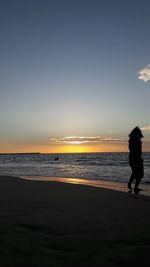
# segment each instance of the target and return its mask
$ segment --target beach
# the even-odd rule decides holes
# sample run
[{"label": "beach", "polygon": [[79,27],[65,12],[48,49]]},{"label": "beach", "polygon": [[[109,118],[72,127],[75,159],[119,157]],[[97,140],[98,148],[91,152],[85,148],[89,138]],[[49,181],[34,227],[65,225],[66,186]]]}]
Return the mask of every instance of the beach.
[{"label": "beach", "polygon": [[49,181],[37,181],[21,179],[17,177],[5,176],[0,176],[0,266],[58,266],[133,266],[133,264],[144,266],[148,266],[149,261],[150,235],[150,197],[145,195],[136,195],[121,191],[104,187],[98,187],[82,184],[71,184],[63,182]]}]

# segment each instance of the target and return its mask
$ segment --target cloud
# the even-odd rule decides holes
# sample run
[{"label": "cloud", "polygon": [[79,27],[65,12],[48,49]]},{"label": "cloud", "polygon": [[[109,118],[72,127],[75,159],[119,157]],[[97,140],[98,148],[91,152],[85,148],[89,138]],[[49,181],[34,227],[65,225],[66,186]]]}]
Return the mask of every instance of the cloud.
[{"label": "cloud", "polygon": [[146,66],[138,72],[139,77],[137,78],[140,79],[146,82],[150,80],[150,64],[149,64]]},{"label": "cloud", "polygon": [[142,127],[141,130],[146,131],[150,131],[150,125],[148,126]]},{"label": "cloud", "polygon": [[117,138],[111,137],[102,137],[98,136],[94,137],[75,136],[73,136],[71,137],[55,138],[51,138],[50,141],[51,143],[56,144],[86,144],[86,143],[90,144],[106,142],[117,142],[124,141]]}]

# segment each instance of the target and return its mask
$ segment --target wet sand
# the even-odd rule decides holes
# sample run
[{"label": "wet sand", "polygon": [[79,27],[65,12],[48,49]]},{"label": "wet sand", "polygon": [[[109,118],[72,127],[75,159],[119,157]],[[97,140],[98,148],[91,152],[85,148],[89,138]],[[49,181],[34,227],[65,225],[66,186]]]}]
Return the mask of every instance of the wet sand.
[{"label": "wet sand", "polygon": [[149,258],[150,238],[150,197],[145,195],[140,195],[128,194],[125,190],[119,191],[114,188],[108,189],[105,182],[105,186],[100,187],[78,184],[74,181],[74,184],[55,182],[57,181],[46,182],[20,179],[16,177],[0,176],[0,266],[53,266],[66,266],[131,266],[139,264],[138,266],[147,266],[150,262]]},{"label": "wet sand", "polygon": [[[41,181],[58,182],[83,185],[88,186],[98,187],[103,188],[115,190],[115,191],[128,192],[127,183],[115,182],[116,181],[99,180],[89,179],[73,178],[55,177],[34,176],[23,176],[19,178],[21,178],[26,180]],[[140,191],[140,195],[150,196],[150,185],[141,183],[140,185],[140,189],[143,191]],[[132,189],[135,189],[134,188],[134,184],[133,182]],[[134,193],[133,190],[132,190],[132,193]]]}]

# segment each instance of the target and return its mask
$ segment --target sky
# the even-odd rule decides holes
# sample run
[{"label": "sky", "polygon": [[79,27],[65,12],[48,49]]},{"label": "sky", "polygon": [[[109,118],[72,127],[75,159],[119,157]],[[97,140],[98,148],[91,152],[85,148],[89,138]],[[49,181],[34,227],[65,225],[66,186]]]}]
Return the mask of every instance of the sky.
[{"label": "sky", "polygon": [[150,18],[150,0],[136,0],[31,0],[0,0],[0,7],[0,131],[0,153],[31,152],[51,153],[72,152],[105,152],[128,151],[128,135],[135,126],[139,126],[142,130],[144,136],[143,143],[143,151],[150,151]]}]

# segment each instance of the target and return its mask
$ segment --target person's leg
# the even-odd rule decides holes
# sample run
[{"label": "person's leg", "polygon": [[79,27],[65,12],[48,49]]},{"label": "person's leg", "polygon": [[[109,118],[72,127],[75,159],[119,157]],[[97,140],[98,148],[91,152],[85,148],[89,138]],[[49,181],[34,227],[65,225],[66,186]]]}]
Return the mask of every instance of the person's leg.
[{"label": "person's leg", "polygon": [[139,193],[140,189],[139,191],[139,186],[141,179],[142,178],[138,177],[136,179],[134,190],[135,193]]},{"label": "person's leg", "polygon": [[136,180],[134,190],[135,193],[138,193],[140,191],[139,186],[140,183],[142,178],[143,178],[144,174],[143,161],[142,159],[141,162],[138,164],[136,174]]},{"label": "person's leg", "polygon": [[130,163],[130,165],[132,172],[132,173],[129,180],[128,185],[128,189],[132,191],[132,185],[131,187],[133,180],[134,182],[134,180],[136,176],[135,175],[135,170],[134,165],[131,161]]},{"label": "person's leg", "polygon": [[132,186],[131,185],[135,178],[133,173],[132,173],[129,180],[128,185],[128,189],[132,190]]}]

